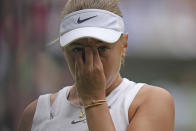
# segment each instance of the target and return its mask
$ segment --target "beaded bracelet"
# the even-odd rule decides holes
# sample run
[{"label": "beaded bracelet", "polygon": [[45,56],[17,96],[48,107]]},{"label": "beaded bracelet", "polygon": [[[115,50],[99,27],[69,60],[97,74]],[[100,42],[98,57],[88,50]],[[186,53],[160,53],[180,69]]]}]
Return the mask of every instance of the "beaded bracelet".
[{"label": "beaded bracelet", "polygon": [[86,109],[96,106],[101,105],[105,102],[107,101],[105,100],[93,100],[91,104],[84,106],[85,110]]}]

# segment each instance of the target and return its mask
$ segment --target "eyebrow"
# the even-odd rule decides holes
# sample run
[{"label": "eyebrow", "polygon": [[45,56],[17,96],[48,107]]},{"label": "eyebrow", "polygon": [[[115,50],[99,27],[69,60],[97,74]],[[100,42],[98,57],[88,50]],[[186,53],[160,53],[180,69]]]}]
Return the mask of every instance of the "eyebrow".
[{"label": "eyebrow", "polygon": [[[69,45],[71,46],[89,46],[89,44],[77,42],[74,42]],[[96,43],[101,43],[98,45],[103,45],[104,43],[104,45],[109,43],[106,43],[100,40],[96,40]]]},{"label": "eyebrow", "polygon": [[74,42],[69,45],[71,46],[76,46],[77,45],[84,46],[84,44],[78,42]]}]

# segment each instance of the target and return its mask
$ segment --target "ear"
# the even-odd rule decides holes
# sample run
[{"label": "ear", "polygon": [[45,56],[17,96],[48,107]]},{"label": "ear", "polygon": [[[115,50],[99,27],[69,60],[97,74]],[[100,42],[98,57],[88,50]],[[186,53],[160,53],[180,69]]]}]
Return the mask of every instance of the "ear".
[{"label": "ear", "polygon": [[124,58],[126,54],[126,51],[128,47],[128,33],[124,34],[123,34],[122,47],[122,58]]}]

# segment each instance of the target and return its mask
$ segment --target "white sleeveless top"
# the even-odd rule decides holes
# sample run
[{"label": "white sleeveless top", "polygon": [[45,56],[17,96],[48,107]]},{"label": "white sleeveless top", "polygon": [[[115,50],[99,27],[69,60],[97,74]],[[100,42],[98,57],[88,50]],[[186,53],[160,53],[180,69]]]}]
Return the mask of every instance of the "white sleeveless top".
[{"label": "white sleeveless top", "polygon": [[[83,121],[86,118],[79,118],[80,110],[79,106],[71,104],[67,99],[71,86],[69,86],[60,90],[52,106],[50,106],[50,94],[42,95],[38,98],[38,101],[36,109],[33,120],[32,127],[31,131],[88,131],[88,128],[87,123]],[[118,87],[115,88],[106,98],[110,113],[115,126],[116,131],[125,131],[129,124],[128,111],[131,103],[141,87],[145,84],[141,83],[135,83],[125,78],[123,78],[123,80]],[[84,109],[83,107],[83,111],[84,113]],[[75,123],[72,122],[75,121]]]}]

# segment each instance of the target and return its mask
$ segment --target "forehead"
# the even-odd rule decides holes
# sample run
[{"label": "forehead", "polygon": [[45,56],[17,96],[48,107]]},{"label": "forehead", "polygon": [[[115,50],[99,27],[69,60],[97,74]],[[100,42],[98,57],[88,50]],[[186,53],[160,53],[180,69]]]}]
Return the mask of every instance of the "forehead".
[{"label": "forehead", "polygon": [[73,46],[78,45],[85,46],[90,45],[88,46],[93,45],[109,45],[107,46],[112,45],[114,44],[108,43],[107,43],[103,41],[97,39],[91,38],[82,38],[77,40],[76,40],[69,45],[69,46]]}]

